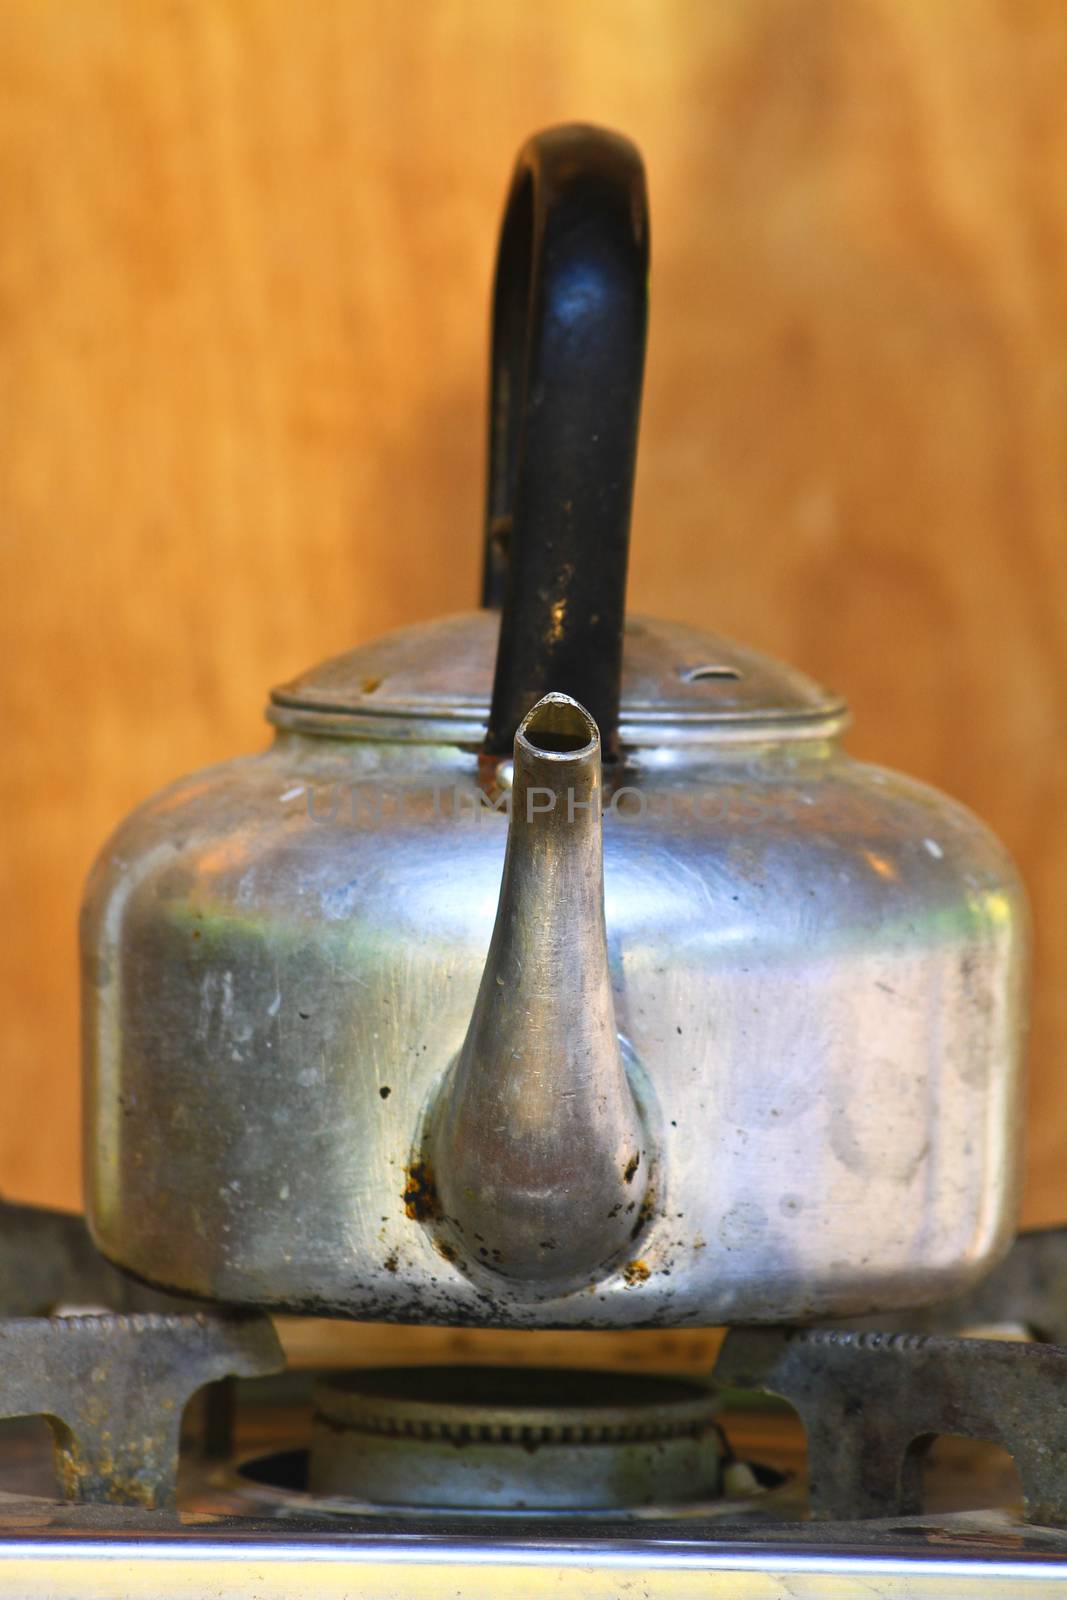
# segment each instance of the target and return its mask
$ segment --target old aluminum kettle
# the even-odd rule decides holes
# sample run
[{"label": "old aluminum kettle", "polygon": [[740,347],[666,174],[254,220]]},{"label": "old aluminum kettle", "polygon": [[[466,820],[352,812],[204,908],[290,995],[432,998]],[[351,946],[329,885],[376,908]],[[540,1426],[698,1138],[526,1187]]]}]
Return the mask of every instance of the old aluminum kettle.
[{"label": "old aluminum kettle", "polygon": [[646,318],[647,224],[642,164],[629,142],[588,127],[565,127],[534,138],[521,153],[505,214],[495,291],[485,609],[382,637],[273,693],[271,748],[181,781],[141,807],[107,844],[88,885],[83,927],[88,1210],[95,1240],[112,1261],[164,1287],[221,1300],[355,1317],[519,1326],[597,1327],[801,1319],[919,1303],[964,1288],[1006,1248],[1016,1209],[1026,919],[1018,881],[1000,846],[970,813],[919,783],[848,759],[838,741],[847,717],[840,701],[797,673],[712,633],[624,615],[625,569]]}]

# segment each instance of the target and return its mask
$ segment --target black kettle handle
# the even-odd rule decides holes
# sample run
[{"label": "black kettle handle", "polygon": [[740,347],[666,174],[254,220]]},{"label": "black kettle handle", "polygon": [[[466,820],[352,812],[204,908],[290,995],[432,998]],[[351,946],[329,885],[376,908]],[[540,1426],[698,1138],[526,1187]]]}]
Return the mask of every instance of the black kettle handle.
[{"label": "black kettle handle", "polygon": [[556,689],[579,699],[599,725],[605,756],[614,754],[617,738],[628,544],[647,323],[649,237],[646,189],[641,157],[629,140],[592,126],[574,123],[531,137],[518,156],[503,220],[494,288],[484,604],[503,607],[486,751],[509,754],[518,723],[541,695]]}]

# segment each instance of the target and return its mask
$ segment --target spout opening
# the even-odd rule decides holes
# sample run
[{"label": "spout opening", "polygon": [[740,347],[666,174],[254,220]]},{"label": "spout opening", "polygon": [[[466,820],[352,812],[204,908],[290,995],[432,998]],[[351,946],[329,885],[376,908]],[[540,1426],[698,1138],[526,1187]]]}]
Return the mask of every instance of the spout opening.
[{"label": "spout opening", "polygon": [[519,729],[517,738],[539,756],[559,756],[572,757],[589,753],[597,747],[599,736],[595,722],[579,703],[566,695],[555,693],[546,696],[533,707]]}]

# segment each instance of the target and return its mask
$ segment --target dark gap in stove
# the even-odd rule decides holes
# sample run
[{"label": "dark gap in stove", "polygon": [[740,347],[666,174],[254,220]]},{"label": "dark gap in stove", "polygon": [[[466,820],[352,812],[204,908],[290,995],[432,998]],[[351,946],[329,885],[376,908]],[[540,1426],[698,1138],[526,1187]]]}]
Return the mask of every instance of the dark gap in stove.
[{"label": "dark gap in stove", "polygon": [[744,1495],[747,1477],[755,1492],[776,1488],[785,1482],[804,1474],[807,1455],[806,1435],[800,1415],[788,1401],[762,1391],[743,1389],[724,1390],[722,1407],[717,1418],[725,1444],[724,1476],[728,1493]]},{"label": "dark gap in stove", "polygon": [[925,1514],[983,1510],[1011,1506],[1021,1510],[1023,1499],[1022,1485],[1015,1463],[1009,1452],[997,1444],[960,1435],[926,1435],[912,1446],[919,1463],[919,1513]]},{"label": "dark gap in stove", "polygon": [[55,1470],[51,1429],[43,1416],[0,1419],[0,1491],[49,1499],[61,1498],[60,1484]]},{"label": "dark gap in stove", "polygon": [[306,1493],[308,1486],[309,1451],[305,1449],[293,1449],[257,1457],[242,1466],[242,1475],[253,1482],[273,1488]]}]

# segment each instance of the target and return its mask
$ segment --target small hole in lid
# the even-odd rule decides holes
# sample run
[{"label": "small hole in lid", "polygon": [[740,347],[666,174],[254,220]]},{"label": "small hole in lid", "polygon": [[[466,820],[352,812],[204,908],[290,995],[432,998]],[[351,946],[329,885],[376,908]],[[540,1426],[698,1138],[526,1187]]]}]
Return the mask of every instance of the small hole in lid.
[{"label": "small hole in lid", "polygon": [[681,669],[679,674],[684,682],[691,683],[709,680],[738,680],[742,675],[737,668],[726,665],[703,665],[689,669]]}]

